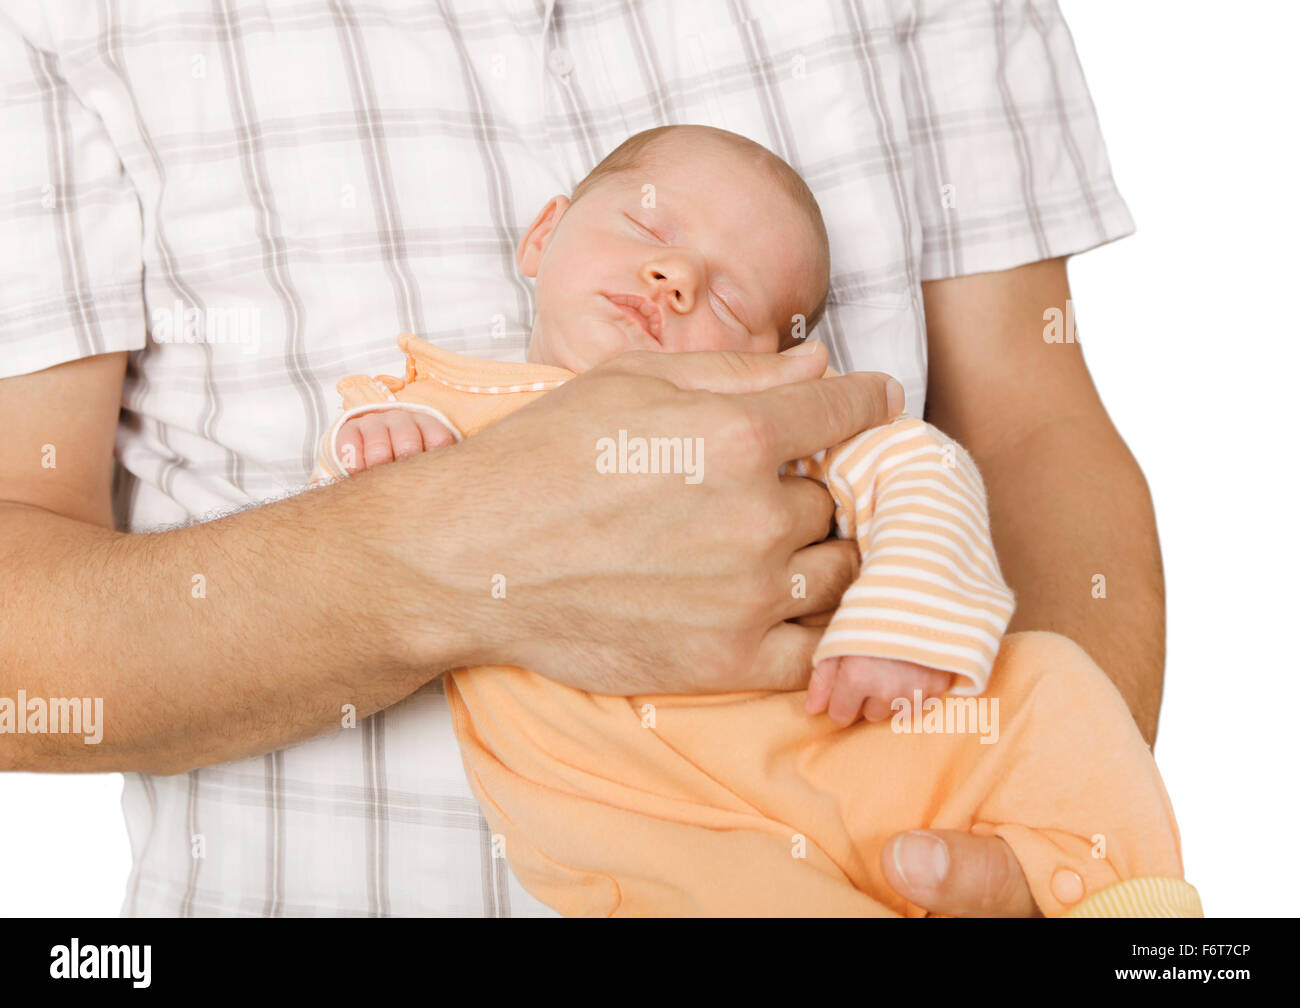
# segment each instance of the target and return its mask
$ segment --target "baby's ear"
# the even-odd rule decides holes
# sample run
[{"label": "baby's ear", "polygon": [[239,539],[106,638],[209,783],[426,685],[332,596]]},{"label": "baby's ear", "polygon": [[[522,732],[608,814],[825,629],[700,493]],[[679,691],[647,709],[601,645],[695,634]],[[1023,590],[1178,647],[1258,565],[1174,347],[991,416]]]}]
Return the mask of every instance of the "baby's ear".
[{"label": "baby's ear", "polygon": [[560,220],[571,204],[567,196],[557,195],[549,201],[535,219],[518,244],[516,251],[517,265],[525,276],[532,278],[536,277],[544,249]]}]

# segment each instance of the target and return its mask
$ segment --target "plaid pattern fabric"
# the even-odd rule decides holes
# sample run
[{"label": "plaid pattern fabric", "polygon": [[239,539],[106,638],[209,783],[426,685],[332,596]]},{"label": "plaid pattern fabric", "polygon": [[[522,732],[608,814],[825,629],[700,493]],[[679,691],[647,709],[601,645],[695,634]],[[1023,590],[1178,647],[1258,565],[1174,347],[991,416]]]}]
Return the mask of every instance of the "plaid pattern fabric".
[{"label": "plaid pattern fabric", "polygon": [[[833,269],[830,305],[819,330],[837,370],[884,369],[904,382],[910,413],[924,412],[925,348],[919,282],[1078,252],[1130,232],[1068,31],[1053,2],[977,0],[353,0],[176,0],[163,6],[119,0],[0,1],[0,378],[107,351],[130,351],[117,444],[116,508],[120,527],[138,532],[265,500],[306,484],[318,440],[338,406],[334,383],[342,375],[392,370],[402,330],[459,353],[522,361],[531,320],[532,290],[513,265],[514,244],[537,210],[631,133],[664,122],[705,122],[752,136],[790,161],[817,194],[830,229]],[[125,914],[513,914],[545,911],[519,888],[498,856],[465,782],[439,683],[357,726],[269,755],[166,778],[127,774],[123,803],[135,857]]]}]

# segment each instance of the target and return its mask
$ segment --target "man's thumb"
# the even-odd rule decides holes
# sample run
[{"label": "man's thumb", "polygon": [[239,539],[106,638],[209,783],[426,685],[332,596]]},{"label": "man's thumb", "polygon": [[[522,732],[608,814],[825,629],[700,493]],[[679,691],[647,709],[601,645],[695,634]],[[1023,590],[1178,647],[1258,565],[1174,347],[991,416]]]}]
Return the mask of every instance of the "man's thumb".
[{"label": "man's thumb", "polygon": [[958,831],[942,830],[916,830],[896,835],[887,841],[881,855],[881,867],[889,885],[905,899],[934,913],[957,917],[1026,917],[1040,915],[1023,872],[1006,840],[996,836],[978,836]]}]

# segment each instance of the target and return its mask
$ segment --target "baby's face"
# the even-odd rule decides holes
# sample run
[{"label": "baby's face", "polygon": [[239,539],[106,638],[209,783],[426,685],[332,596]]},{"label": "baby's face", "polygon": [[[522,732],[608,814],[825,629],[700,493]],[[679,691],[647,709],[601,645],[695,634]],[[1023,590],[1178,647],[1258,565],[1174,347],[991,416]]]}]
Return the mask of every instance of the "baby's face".
[{"label": "baby's face", "polygon": [[796,313],[807,314],[820,302],[826,280],[815,231],[804,210],[763,170],[717,145],[699,145],[699,150],[674,149],[671,165],[658,158],[653,168],[607,176],[574,203],[561,195],[548,203],[518,247],[518,263],[525,275],[536,278],[536,313],[528,359],[581,372],[627,350],[674,352],[709,350],[776,352]]}]

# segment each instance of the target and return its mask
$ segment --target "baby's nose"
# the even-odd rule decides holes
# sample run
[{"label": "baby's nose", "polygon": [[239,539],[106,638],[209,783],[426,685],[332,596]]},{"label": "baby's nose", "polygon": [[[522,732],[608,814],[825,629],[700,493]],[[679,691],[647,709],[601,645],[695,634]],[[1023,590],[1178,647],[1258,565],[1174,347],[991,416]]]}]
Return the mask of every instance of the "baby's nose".
[{"label": "baby's nose", "polygon": [[669,306],[679,313],[691,311],[695,298],[695,285],[691,279],[689,269],[669,264],[659,263],[646,265],[643,270],[643,278],[655,293],[657,301],[660,294],[666,294]]}]

